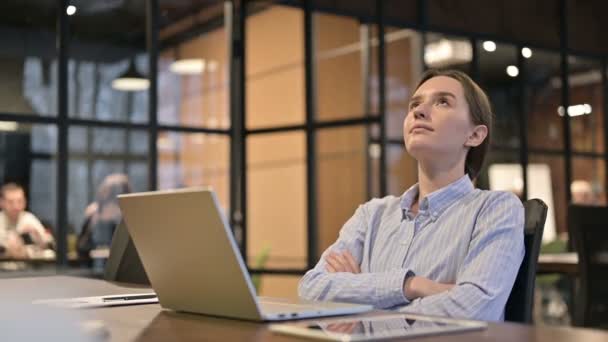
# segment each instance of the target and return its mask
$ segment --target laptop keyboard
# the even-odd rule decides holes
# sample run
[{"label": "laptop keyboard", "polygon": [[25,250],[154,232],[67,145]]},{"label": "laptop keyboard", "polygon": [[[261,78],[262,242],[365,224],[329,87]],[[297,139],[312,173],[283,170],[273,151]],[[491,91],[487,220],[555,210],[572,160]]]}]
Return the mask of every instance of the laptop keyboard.
[{"label": "laptop keyboard", "polygon": [[259,304],[263,312],[268,313],[282,313],[291,312],[314,311],[320,311],[326,309],[325,307],[309,304],[288,303],[260,301]]}]

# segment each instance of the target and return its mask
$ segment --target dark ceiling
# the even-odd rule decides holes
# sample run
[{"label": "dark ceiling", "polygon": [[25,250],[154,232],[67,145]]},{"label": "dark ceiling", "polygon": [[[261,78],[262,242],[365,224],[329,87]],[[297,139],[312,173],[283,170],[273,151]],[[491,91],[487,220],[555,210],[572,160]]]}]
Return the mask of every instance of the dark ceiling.
[{"label": "dark ceiling", "polygon": [[[559,0],[498,0],[494,1],[476,0],[459,1],[451,0],[428,0],[427,7],[430,28],[460,34],[475,32],[483,37],[500,37],[509,42],[526,41],[535,45],[555,49],[559,47]],[[75,58],[109,59],[118,58],[122,54],[145,50],[146,0],[71,0],[71,4],[77,7],[77,14],[70,17],[71,50]],[[0,37],[5,45],[3,54],[12,53],[53,55],[57,0],[1,0],[0,5]],[[598,55],[608,55],[608,44],[604,44],[608,30],[603,15],[608,8],[608,2],[600,0],[568,0],[569,42],[574,49]],[[173,23],[209,9],[216,16],[222,13],[217,11],[223,0],[160,0],[160,27],[165,28]],[[375,17],[375,8],[366,0],[313,0],[316,9],[355,16],[365,20]],[[419,10],[417,0],[385,0],[385,16],[391,25],[411,26],[417,24],[415,15]],[[497,49],[491,59],[493,63],[484,63],[484,55],[480,57],[480,68],[483,73],[504,72],[504,63],[516,63],[516,53],[514,45],[506,49]],[[537,54],[536,62],[538,67],[546,67],[554,61]],[[288,3],[299,3],[293,0]]]},{"label": "dark ceiling", "polygon": [[[145,38],[146,10],[146,0],[72,0],[68,2],[77,8],[76,15],[69,17],[71,37],[78,40],[101,42],[118,45],[144,46]],[[57,0],[3,0],[0,4],[0,28],[43,30],[54,32],[56,23]],[[184,18],[205,8],[224,2],[220,0],[160,0],[160,24],[161,28],[165,27],[176,21]]]}]

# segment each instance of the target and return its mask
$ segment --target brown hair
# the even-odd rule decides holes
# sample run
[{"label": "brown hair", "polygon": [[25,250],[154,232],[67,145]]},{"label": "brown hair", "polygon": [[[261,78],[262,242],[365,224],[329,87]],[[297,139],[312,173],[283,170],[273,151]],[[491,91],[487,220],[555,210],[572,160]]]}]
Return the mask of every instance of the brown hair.
[{"label": "brown hair", "polygon": [[452,78],[458,81],[463,88],[465,98],[468,105],[470,118],[474,125],[483,125],[487,126],[488,130],[487,136],[479,146],[471,147],[467,154],[465,162],[465,171],[471,179],[475,179],[478,175],[483,165],[487,153],[489,149],[492,129],[493,114],[490,102],[485,92],[467,75],[461,71],[450,69],[429,69],[422,76],[414,91],[416,91],[423,83],[432,78],[439,76],[444,76]]},{"label": "brown hair", "polygon": [[3,198],[6,192],[20,190],[25,193],[25,192],[24,188],[20,185],[16,183],[12,182],[9,182],[0,187],[0,197]]}]

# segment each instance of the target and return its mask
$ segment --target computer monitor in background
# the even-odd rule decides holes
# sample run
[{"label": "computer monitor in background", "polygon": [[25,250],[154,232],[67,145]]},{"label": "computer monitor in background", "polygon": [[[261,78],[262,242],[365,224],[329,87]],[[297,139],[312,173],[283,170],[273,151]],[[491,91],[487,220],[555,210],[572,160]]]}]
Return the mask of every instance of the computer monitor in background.
[{"label": "computer monitor in background", "polygon": [[150,285],[147,275],[140,260],[139,256],[127,230],[123,219],[114,232],[108,259],[105,266],[104,279],[110,281],[146,285]]}]

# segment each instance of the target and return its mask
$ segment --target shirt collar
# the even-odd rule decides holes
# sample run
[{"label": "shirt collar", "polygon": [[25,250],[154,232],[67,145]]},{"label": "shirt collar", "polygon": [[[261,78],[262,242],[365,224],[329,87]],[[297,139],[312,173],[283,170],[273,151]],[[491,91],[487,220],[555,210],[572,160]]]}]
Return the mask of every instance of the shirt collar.
[{"label": "shirt collar", "polygon": [[[466,173],[464,176],[450,184],[427,195],[419,204],[419,213],[426,213],[431,216],[433,220],[437,219],[441,214],[457,200],[473,191],[474,187],[470,179]],[[404,216],[409,216],[411,207],[414,201],[418,197],[419,189],[418,183],[411,187],[402,195],[400,207],[403,211]]]}]

